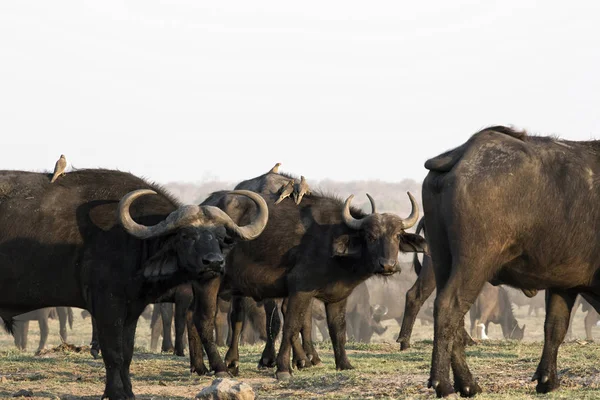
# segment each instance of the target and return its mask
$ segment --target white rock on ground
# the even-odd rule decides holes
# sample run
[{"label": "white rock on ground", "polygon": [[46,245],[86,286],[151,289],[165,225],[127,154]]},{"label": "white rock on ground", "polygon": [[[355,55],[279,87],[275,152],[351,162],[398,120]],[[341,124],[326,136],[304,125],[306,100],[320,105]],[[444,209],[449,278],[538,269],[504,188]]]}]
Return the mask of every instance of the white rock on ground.
[{"label": "white rock on ground", "polygon": [[245,383],[236,381],[236,380],[225,378],[218,378],[213,380],[212,384],[204,389],[196,395],[195,400],[255,400],[255,395],[251,386]]}]

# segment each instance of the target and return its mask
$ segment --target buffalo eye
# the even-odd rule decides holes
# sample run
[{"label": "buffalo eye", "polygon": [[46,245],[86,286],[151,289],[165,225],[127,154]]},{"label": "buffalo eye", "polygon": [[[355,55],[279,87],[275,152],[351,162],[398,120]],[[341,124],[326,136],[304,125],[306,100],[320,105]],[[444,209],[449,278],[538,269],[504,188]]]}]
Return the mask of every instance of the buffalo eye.
[{"label": "buffalo eye", "polygon": [[186,233],[182,233],[181,237],[182,239],[187,241],[192,240],[192,238],[190,234]]},{"label": "buffalo eye", "polygon": [[219,238],[219,242],[222,248],[229,248],[233,246],[235,242],[235,240],[227,236],[225,236]]}]

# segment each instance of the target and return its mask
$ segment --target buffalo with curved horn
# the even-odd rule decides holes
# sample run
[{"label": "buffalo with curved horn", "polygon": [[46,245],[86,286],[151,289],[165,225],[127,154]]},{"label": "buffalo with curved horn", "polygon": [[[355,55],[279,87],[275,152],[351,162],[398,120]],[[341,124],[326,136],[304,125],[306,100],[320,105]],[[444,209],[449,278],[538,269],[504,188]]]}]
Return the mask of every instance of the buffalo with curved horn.
[{"label": "buffalo with curved horn", "polygon": [[224,249],[230,249],[236,240],[253,240],[261,234],[268,220],[268,207],[258,194],[248,191],[229,191],[230,196],[246,199],[255,206],[256,214],[243,226],[238,226],[223,210],[208,206],[181,205],[164,190],[128,173],[109,170],[90,169],[71,172],[53,184],[49,183],[48,174],[17,171],[0,171],[0,255],[0,283],[0,317],[4,320],[7,330],[12,330],[14,316],[42,307],[69,306],[88,309],[94,318],[106,369],[106,384],[103,398],[118,399],[134,399],[129,371],[132,358],[136,323],[144,308],[169,289],[187,281],[207,279],[220,275],[223,271]]},{"label": "buffalo with curved horn", "polygon": [[[203,295],[196,297],[197,304],[216,304],[217,293],[231,293],[235,296],[248,296],[258,300],[287,297],[282,342],[276,360],[272,360],[273,355],[263,354],[261,360],[265,365],[276,364],[278,379],[290,379],[290,350],[299,343],[295,338],[306,325],[305,318],[310,315],[310,307],[313,297],[325,302],[328,326],[335,354],[336,369],[352,369],[345,351],[346,332],[345,315],[347,298],[357,285],[374,275],[390,275],[399,271],[398,252],[424,252],[425,241],[422,237],[405,231],[417,222],[419,212],[417,203],[412,195],[408,194],[413,209],[406,220],[394,214],[376,212],[375,201],[369,196],[374,213],[368,214],[350,207],[353,195],[344,202],[336,198],[313,192],[304,196],[303,200],[298,206],[292,202],[282,202],[276,205],[277,194],[262,193],[269,207],[269,222],[263,233],[254,241],[241,243],[232,249],[227,256],[226,270],[221,282],[211,284],[197,291]],[[246,198],[234,199],[226,191],[212,194],[203,204],[217,206],[225,211],[236,221],[248,220],[255,214],[254,207]],[[235,334],[224,362],[235,371],[240,362]],[[231,320],[235,333],[243,320],[242,311],[235,305],[239,302],[232,301]],[[196,326],[212,329],[210,315],[195,314]],[[309,359],[295,366],[310,365]]]}]

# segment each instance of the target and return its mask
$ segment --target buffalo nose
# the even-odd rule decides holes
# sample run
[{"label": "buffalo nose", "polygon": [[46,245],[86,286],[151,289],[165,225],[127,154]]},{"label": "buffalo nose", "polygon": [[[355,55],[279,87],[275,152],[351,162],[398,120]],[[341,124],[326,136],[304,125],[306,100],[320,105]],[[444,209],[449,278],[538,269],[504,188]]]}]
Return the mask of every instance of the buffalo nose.
[{"label": "buffalo nose", "polygon": [[379,265],[381,269],[384,273],[392,273],[397,271],[396,267],[398,263],[396,259],[388,259],[381,257],[379,259]]},{"label": "buffalo nose", "polygon": [[379,261],[380,266],[385,270],[392,269],[396,266],[397,262],[397,260],[386,259],[384,258],[380,258]]},{"label": "buffalo nose", "polygon": [[222,265],[224,261],[224,257],[220,254],[214,253],[209,253],[205,255],[204,255],[202,259],[203,266],[204,265]]}]

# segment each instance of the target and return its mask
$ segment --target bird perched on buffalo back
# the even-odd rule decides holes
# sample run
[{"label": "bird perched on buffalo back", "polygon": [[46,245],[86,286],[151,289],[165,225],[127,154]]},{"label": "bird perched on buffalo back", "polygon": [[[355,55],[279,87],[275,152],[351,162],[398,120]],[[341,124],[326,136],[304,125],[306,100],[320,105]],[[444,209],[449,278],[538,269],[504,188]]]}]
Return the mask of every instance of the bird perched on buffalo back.
[{"label": "bird perched on buffalo back", "polygon": [[281,165],[281,163],[276,163],[269,172],[270,173],[278,173],[278,170]]},{"label": "bird perched on buffalo back", "polygon": [[301,176],[301,181],[295,185],[295,190],[294,194],[295,200],[296,205],[299,205],[302,199],[305,194],[309,194],[311,193],[308,185],[306,181],[304,176]]},{"label": "bird perched on buffalo back", "polygon": [[280,195],[278,199],[274,204],[278,204],[293,193],[294,189],[294,181],[290,180],[283,186],[280,192]]},{"label": "bird perched on buffalo back", "polygon": [[65,171],[67,167],[67,161],[65,156],[61,155],[59,159],[57,161],[55,165],[54,172],[53,176],[50,183],[54,183],[58,177],[65,174],[64,170]]}]

